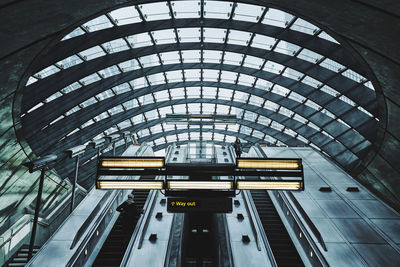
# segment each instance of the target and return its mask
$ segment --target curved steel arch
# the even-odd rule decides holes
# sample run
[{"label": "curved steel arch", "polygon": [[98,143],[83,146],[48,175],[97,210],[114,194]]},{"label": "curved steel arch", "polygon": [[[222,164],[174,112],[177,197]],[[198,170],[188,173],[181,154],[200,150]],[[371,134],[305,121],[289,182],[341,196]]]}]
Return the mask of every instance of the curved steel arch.
[{"label": "curved steel arch", "polygon": [[[143,106],[140,108],[132,109],[105,119],[102,123],[96,123],[85,128],[78,132],[73,134],[65,139],[62,143],[58,143],[56,147],[52,147],[58,142],[50,136],[47,137],[47,141],[39,140],[39,142],[32,144],[32,147],[40,153],[46,149],[57,150],[57,146],[64,147],[73,146],[82,142],[82,140],[88,140],[112,126],[129,118],[147,111]],[[308,126],[287,117],[286,121],[281,122],[277,119],[274,119],[289,128],[299,133],[323,149],[326,146],[341,147],[346,148],[346,147],[333,139],[329,138],[320,132]],[[196,103],[209,103],[230,104],[241,109],[242,103],[238,102],[233,102],[225,100],[205,99],[183,99],[179,100],[165,101],[158,103],[157,107],[172,106],[170,105],[189,103],[189,102]],[[274,112],[269,112],[253,105],[247,105],[252,107],[254,113],[265,116],[285,117],[282,115],[274,114]],[[145,105],[151,110],[154,109],[154,104]],[[338,151],[342,151],[343,149],[338,149]]]},{"label": "curved steel arch", "polygon": [[[64,119],[60,120],[41,131],[41,134],[46,136],[54,141],[58,140],[67,133],[71,132],[82,124],[90,119],[95,115],[99,114],[129,99],[123,99],[122,101],[117,97],[113,99],[108,99],[107,103],[99,102],[76,112]],[[191,103],[202,103],[221,104],[235,107],[251,111],[259,115],[261,115],[274,118],[276,112],[261,108],[261,107],[249,104],[243,105],[245,103],[220,99],[210,99],[206,98],[200,99],[191,99],[178,99],[159,102],[145,105],[125,111],[126,112],[116,114],[110,117],[113,125],[133,116],[162,107],[180,104]],[[307,115],[314,114],[316,111],[309,107],[304,107],[292,100],[286,99],[282,104],[289,109],[295,106],[299,107],[297,113],[307,118]],[[320,121],[316,121],[316,116],[310,120],[317,125],[332,123],[337,127],[340,127],[340,123],[326,115],[318,114]],[[275,95],[275,100],[273,97],[265,96],[265,98],[276,102],[280,99],[284,99],[285,98],[279,95]],[[281,115],[282,117],[275,119],[282,124],[283,119],[290,119],[289,117]],[[328,133],[335,134],[331,129]],[[124,119],[116,119],[120,117]],[[116,103],[112,100],[118,101]],[[294,104],[291,107],[290,104]]]},{"label": "curved steel arch", "polygon": [[[213,129],[205,128],[201,130],[199,129],[201,128],[186,128],[184,129],[172,130],[158,133],[140,138],[138,139],[139,143],[153,141],[162,137],[166,137],[172,135],[177,135],[181,133],[202,132],[208,132],[217,133],[225,135],[235,136],[247,141],[250,143],[256,143],[264,140],[254,137],[241,133],[237,133],[235,132],[217,129]],[[205,142],[208,141],[203,139]]]},{"label": "curved steel arch", "polygon": [[[238,119],[237,122],[239,124],[264,133],[266,135],[274,138],[285,144],[293,146],[304,145],[306,144],[291,136],[270,127],[267,127],[257,123],[248,120],[242,119]],[[144,122],[138,124],[132,127],[124,128],[123,131],[136,132],[148,128],[152,127],[165,122],[166,118],[157,118],[159,119],[154,119]],[[161,132],[151,133],[154,134],[158,134]],[[232,136],[236,136],[236,134],[231,134]],[[203,128],[204,132],[206,128]],[[217,130],[219,129],[214,129]]]},{"label": "curved steel arch", "polygon": [[[363,133],[363,129],[358,127],[369,121],[375,121],[365,115],[361,115],[362,113],[355,108],[347,110],[347,113],[342,114],[338,114],[336,110],[334,114],[350,125],[351,125],[360,132],[367,136],[371,136],[371,134]],[[294,86],[290,88],[297,93],[302,93],[302,90],[312,93],[317,90],[310,86],[304,84],[298,85],[295,80],[270,73],[269,74],[272,78],[271,80],[275,79],[275,83],[288,87],[287,84],[293,84]],[[328,116],[323,114],[313,114],[316,112],[306,111],[312,108],[304,107],[300,107],[292,102],[296,102],[290,99],[285,99],[281,95],[277,99],[284,99],[285,105],[281,105],[296,112],[294,108],[306,113],[302,116],[308,118],[307,113],[313,116],[319,116],[318,120],[310,118],[313,123],[320,126],[324,118],[327,118],[329,122]],[[128,81],[142,76],[127,75],[136,72],[134,71],[113,76],[102,81],[100,81],[88,86],[103,86],[109,82],[113,83],[117,80],[122,83],[123,82]],[[85,108],[84,116],[80,118],[78,122],[84,123],[89,119],[88,114],[93,117],[106,110],[106,105],[97,103]],[[206,64],[192,64],[171,64],[169,71],[170,70],[181,70],[185,69],[206,67],[212,69],[221,65],[208,63]],[[242,67],[241,70],[246,70],[248,73],[242,72],[243,73],[258,77],[263,78],[261,74],[269,72],[259,71],[255,71],[248,68]],[[233,71],[239,67],[224,64],[222,70]],[[160,68],[161,67],[151,67],[147,73],[148,74],[158,73]],[[55,125],[62,125],[64,119],[48,127],[48,130],[55,127]],[[77,114],[83,113],[83,109],[69,116],[70,118],[77,117]],[[354,113],[358,115],[355,121],[353,117]],[[142,74],[145,70],[138,70],[138,73]],[[338,100],[331,96],[330,95],[331,101]],[[108,101],[109,105],[107,107],[111,108],[111,102]],[[344,112],[342,104],[340,112]],[[274,102],[277,100],[271,98],[270,101]],[[76,124],[74,129],[80,126]],[[325,93],[320,93],[325,95],[330,96]],[[251,90],[256,91],[253,87]],[[266,94],[264,97],[268,99]],[[114,103],[113,107],[118,103]],[[327,103],[323,104],[319,103],[323,105],[327,105]],[[82,119],[86,117],[86,121]],[[254,75],[255,72],[259,75]],[[121,79],[116,78],[121,76]],[[273,93],[269,92],[268,95]],[[67,127],[66,125],[61,127]]]},{"label": "curved steel arch", "polygon": [[[338,73],[332,71],[320,66],[298,58],[273,51],[268,51],[266,54],[264,50],[257,48],[250,47],[246,49],[245,54],[273,61],[280,64],[284,65],[309,76],[333,88],[337,91],[348,97],[356,103],[362,106],[371,113],[376,115],[376,99],[375,92],[365,86],[350,79]],[[53,88],[52,92],[63,87],[100,70],[125,61],[143,56],[154,55],[154,47],[147,47],[128,50],[103,56],[80,64],[54,74],[29,86],[26,93],[26,98],[32,100],[30,106],[25,106],[28,102],[24,101],[23,110],[27,110],[34,105],[34,96],[39,94],[40,88],[47,87]],[[180,44],[171,44],[157,45],[157,53],[180,51],[195,49],[225,51],[238,53],[243,52],[243,47],[238,45],[206,43],[184,43]]]},{"label": "curved steel arch", "polygon": [[218,28],[236,30],[263,35],[286,41],[328,57],[344,65],[353,69],[361,68],[348,51],[340,45],[314,36],[289,29],[275,26],[234,20],[230,20],[203,18],[193,18],[191,19],[173,19],[154,21],[148,21],[144,23],[139,23],[124,25],[88,33],[60,42],[54,46],[48,54],[42,57],[42,62],[37,67],[44,67],[55,62],[89,48],[112,40],[141,33],[153,31],[177,28]]}]

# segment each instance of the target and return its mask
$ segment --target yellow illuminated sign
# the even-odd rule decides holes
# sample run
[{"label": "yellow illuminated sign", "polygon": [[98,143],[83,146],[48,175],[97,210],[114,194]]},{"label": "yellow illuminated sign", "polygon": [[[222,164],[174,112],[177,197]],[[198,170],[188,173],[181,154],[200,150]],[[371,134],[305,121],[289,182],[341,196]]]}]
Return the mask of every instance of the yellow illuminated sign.
[{"label": "yellow illuminated sign", "polygon": [[237,181],[237,189],[252,190],[250,189],[275,190],[302,190],[303,183],[300,181]]},{"label": "yellow illuminated sign", "polygon": [[101,167],[112,168],[163,168],[165,164],[164,163],[164,159],[162,158],[104,158],[100,159],[100,165]]},{"label": "yellow illuminated sign", "polygon": [[97,184],[97,188],[100,189],[163,189],[163,182],[161,181],[98,181]]},{"label": "yellow illuminated sign", "polygon": [[242,168],[247,169],[245,168],[264,169],[275,169],[279,170],[279,169],[283,170],[290,169],[299,169],[301,166],[301,161],[299,160],[289,160],[281,159],[283,160],[255,159],[238,159],[237,162],[237,168]]}]

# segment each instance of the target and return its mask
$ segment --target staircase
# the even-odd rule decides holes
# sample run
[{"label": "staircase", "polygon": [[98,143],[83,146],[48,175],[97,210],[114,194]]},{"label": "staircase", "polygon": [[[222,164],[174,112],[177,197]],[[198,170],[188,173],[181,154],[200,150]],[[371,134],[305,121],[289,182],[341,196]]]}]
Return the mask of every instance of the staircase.
[{"label": "staircase", "polygon": [[[12,257],[4,266],[9,267],[19,267],[24,266],[27,264],[28,260],[29,245],[23,245]],[[32,256],[36,254],[40,248],[39,246],[34,246]]]}]

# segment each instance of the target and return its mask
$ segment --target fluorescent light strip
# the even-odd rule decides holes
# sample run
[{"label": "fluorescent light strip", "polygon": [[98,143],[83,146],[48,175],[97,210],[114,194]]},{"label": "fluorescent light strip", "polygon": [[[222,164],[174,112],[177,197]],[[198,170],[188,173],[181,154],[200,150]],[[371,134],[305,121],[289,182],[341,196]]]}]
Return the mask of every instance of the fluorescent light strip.
[{"label": "fluorescent light strip", "polygon": [[210,189],[210,190],[215,189],[224,190],[222,189],[229,190],[233,189],[233,182],[231,181],[168,181],[168,189]]},{"label": "fluorescent light strip", "polygon": [[109,159],[105,158],[101,160],[100,165],[101,167],[118,168],[163,168],[164,166],[164,159],[160,158],[113,158]]},{"label": "fluorescent light strip", "polygon": [[239,189],[252,189],[273,190],[301,190],[302,188],[302,182],[300,181],[295,181],[291,182],[285,181],[237,181],[237,185],[236,188]]},{"label": "fluorescent light strip", "polygon": [[237,168],[245,168],[266,169],[299,169],[301,165],[299,160],[277,160],[259,159],[261,160],[255,159],[238,159],[237,162]]},{"label": "fluorescent light strip", "polygon": [[99,189],[163,189],[163,182],[161,181],[98,181],[97,184]]}]

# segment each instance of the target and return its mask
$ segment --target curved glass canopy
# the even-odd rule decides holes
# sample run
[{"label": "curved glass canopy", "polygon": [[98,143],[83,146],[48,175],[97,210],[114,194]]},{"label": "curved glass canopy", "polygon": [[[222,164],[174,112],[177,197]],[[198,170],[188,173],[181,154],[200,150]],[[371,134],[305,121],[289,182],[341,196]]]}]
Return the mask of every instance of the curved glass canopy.
[{"label": "curved glass canopy", "polygon": [[[359,164],[375,139],[377,116],[377,103],[373,84],[362,74],[363,67],[339,42],[313,24],[285,12],[268,7],[235,2],[217,1],[166,1],[129,6],[117,9],[86,22],[62,38],[37,62],[35,74],[30,77],[24,90],[21,117],[25,137],[35,153],[42,155],[49,153],[60,153],[66,149],[116,132],[131,131],[140,142],[147,142],[157,151],[172,143],[185,143],[191,140],[203,140],[222,144],[231,143],[237,137],[251,144],[260,143],[285,146],[311,146],[330,157],[349,172]],[[165,115],[174,113],[213,114],[235,114],[238,120],[236,125],[170,125],[165,122]],[[80,178],[83,185],[90,185],[89,168]],[[94,159],[94,153],[86,155],[83,162],[89,166]],[[69,174],[67,166],[57,168],[66,178]],[[118,142],[121,150],[123,142]]]}]

